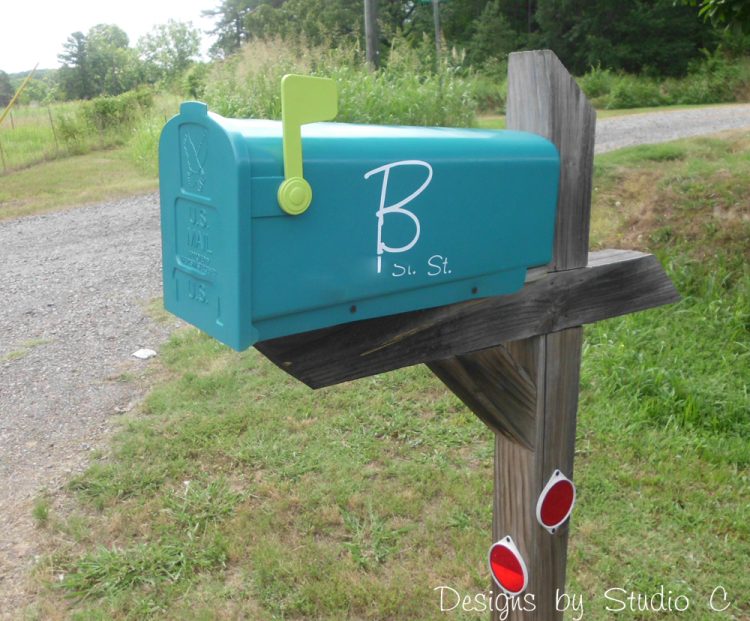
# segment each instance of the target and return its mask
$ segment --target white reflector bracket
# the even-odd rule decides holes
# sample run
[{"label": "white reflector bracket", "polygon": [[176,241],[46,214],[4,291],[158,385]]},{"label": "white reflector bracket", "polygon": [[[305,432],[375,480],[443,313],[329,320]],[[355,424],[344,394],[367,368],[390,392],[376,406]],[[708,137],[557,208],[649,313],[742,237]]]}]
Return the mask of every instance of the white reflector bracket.
[{"label": "white reflector bracket", "polygon": [[489,554],[489,566],[494,581],[507,595],[514,596],[518,595],[526,589],[528,582],[528,574],[525,562],[510,536],[506,536],[492,545]]},{"label": "white reflector bracket", "polygon": [[544,528],[552,534],[568,519],[574,507],[576,496],[576,488],[572,481],[565,476],[560,470],[555,470],[539,497],[536,510],[537,520]]}]

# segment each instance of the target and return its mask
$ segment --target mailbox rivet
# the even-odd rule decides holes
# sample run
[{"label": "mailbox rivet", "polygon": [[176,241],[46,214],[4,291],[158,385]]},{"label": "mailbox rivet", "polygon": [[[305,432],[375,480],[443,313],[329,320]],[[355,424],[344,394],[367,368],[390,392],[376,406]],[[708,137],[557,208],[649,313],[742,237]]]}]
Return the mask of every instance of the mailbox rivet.
[{"label": "mailbox rivet", "polygon": [[477,287],[473,287],[471,290],[472,295],[473,294],[477,294],[478,293],[478,289]]},{"label": "mailbox rivet", "polygon": [[299,187],[293,187],[290,193],[290,198],[293,204],[297,205],[301,205],[304,203],[305,197],[304,191]]},{"label": "mailbox rivet", "polygon": [[350,308],[350,312],[352,313],[356,313],[357,311],[357,307],[356,305],[352,305]]}]

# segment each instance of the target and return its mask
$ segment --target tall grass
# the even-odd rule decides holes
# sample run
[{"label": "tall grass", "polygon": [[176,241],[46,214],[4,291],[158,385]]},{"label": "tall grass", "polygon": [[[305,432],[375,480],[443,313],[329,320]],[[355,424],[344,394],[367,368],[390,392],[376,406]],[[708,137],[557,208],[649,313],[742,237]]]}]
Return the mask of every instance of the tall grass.
[{"label": "tall grass", "polygon": [[84,154],[90,151],[124,144],[129,140],[133,127],[153,108],[153,96],[150,91],[142,89],[113,97],[101,97],[88,101],[69,102],[42,107],[31,105],[18,107],[15,111],[12,123],[6,121],[0,129],[0,146],[2,150],[3,160],[0,164],[0,173],[25,167],[39,162],[68,156]]},{"label": "tall grass", "polygon": [[[236,55],[213,66],[211,70],[191,81],[190,90],[207,103],[213,112],[232,118],[281,119],[280,83],[283,76],[290,73],[327,77],[335,80],[338,88],[338,108],[337,121],[382,124],[471,127],[475,125],[478,106],[477,85],[481,84],[487,100],[495,101],[503,95],[500,91],[493,91],[477,76],[462,68],[463,56],[454,53],[447,55],[437,68],[427,45],[416,49],[399,40],[395,44],[386,67],[374,72],[368,68],[359,50],[350,46],[335,49],[308,47],[278,40],[250,42]],[[158,139],[164,120],[160,114],[151,114],[143,117],[135,127],[128,143],[129,152],[140,168],[148,174],[156,175]]]},{"label": "tall grass", "polygon": [[[377,71],[370,70],[357,46],[317,47],[279,40],[249,42],[237,55],[211,65],[198,65],[185,82],[190,97],[206,100],[212,110],[227,117],[280,119],[280,79],[287,73],[323,76],[336,80],[339,93],[339,122],[468,127],[476,125],[477,112],[504,112],[507,88],[505,60],[496,62],[478,73],[466,65],[464,53],[450,49],[437,64],[429,38],[416,47],[397,37],[384,67]],[[15,111],[12,126],[7,120],[0,129],[0,147],[5,162],[0,162],[0,173],[46,160],[126,144],[133,161],[146,175],[157,176],[157,141],[164,122],[177,111],[178,95],[159,94],[153,106],[148,91],[136,91],[117,97],[104,97],[88,102],[72,102],[44,107],[22,106]],[[707,104],[740,100],[750,94],[750,59],[731,61],[718,52],[692,64],[687,78],[662,80],[619,73],[596,67],[578,79],[585,93],[597,107],[610,109],[681,104]]]},{"label": "tall grass", "polygon": [[155,98],[154,106],[146,114],[142,115],[129,131],[126,148],[129,156],[138,169],[145,175],[154,178],[158,175],[158,144],[162,128],[167,121],[179,111],[180,96],[172,94],[161,94]]},{"label": "tall grass", "polygon": [[16,106],[0,127],[0,147],[4,161],[0,161],[0,174],[7,171],[20,168],[67,154],[67,150],[57,133],[56,121],[67,115],[72,115],[80,107],[80,102],[66,102],[42,106],[33,104],[29,105]]},{"label": "tall grass", "polygon": [[433,57],[399,40],[395,43],[386,66],[377,71],[371,71],[365,64],[360,51],[353,47],[331,49],[302,47],[276,40],[251,42],[236,56],[216,66],[208,78],[204,92],[206,101],[213,110],[227,117],[280,119],[280,80],[287,72],[328,77],[336,81],[339,93],[338,121],[372,123],[444,126],[474,126],[477,104],[473,91],[472,78],[448,56],[435,70]]}]

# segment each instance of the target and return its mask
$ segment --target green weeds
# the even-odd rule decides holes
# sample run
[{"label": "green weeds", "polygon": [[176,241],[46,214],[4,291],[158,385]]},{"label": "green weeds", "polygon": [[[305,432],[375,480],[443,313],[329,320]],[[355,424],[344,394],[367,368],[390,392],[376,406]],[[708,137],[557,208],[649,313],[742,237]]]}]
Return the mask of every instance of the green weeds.
[{"label": "green weeds", "polygon": [[583,90],[597,108],[620,109],[655,106],[710,104],[743,101],[750,85],[750,64],[747,59],[730,59],[719,52],[706,55],[703,59],[694,62],[689,66],[688,75],[683,78],[658,79],[653,77],[619,73],[599,67],[593,68],[578,80]]},{"label": "green weeds", "polygon": [[388,124],[447,126],[474,126],[477,106],[471,77],[448,59],[435,72],[433,57],[425,52],[425,46],[415,49],[399,39],[391,52],[388,64],[378,71],[370,71],[357,48],[325,49],[321,48],[303,49],[278,41],[256,41],[244,47],[240,54],[216,66],[207,79],[204,95],[211,109],[226,117],[280,119],[280,79],[287,73],[309,74],[332,78],[337,82],[339,97],[339,111],[336,121]]},{"label": "green weeds", "polygon": [[46,495],[38,497],[35,502],[32,511],[32,515],[38,527],[45,527],[48,525],[50,517],[50,502]]}]

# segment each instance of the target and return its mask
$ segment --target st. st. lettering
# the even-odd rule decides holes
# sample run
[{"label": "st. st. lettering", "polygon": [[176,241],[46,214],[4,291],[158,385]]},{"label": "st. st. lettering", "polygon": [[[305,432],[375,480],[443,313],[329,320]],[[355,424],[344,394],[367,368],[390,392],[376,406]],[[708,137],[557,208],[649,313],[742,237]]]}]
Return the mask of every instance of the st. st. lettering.
[{"label": "st. st. lettering", "polygon": [[430,257],[427,262],[428,268],[427,276],[432,277],[451,274],[452,272],[448,265],[449,265],[448,258],[438,254],[437,254]]},{"label": "st. st. lettering", "polygon": [[[428,277],[434,277],[442,275],[447,275],[453,273],[448,266],[448,258],[436,254],[430,257],[426,263],[426,273]],[[400,278],[406,276],[415,276],[419,273],[416,268],[410,264],[402,264],[393,262],[391,275],[395,278]]]}]

